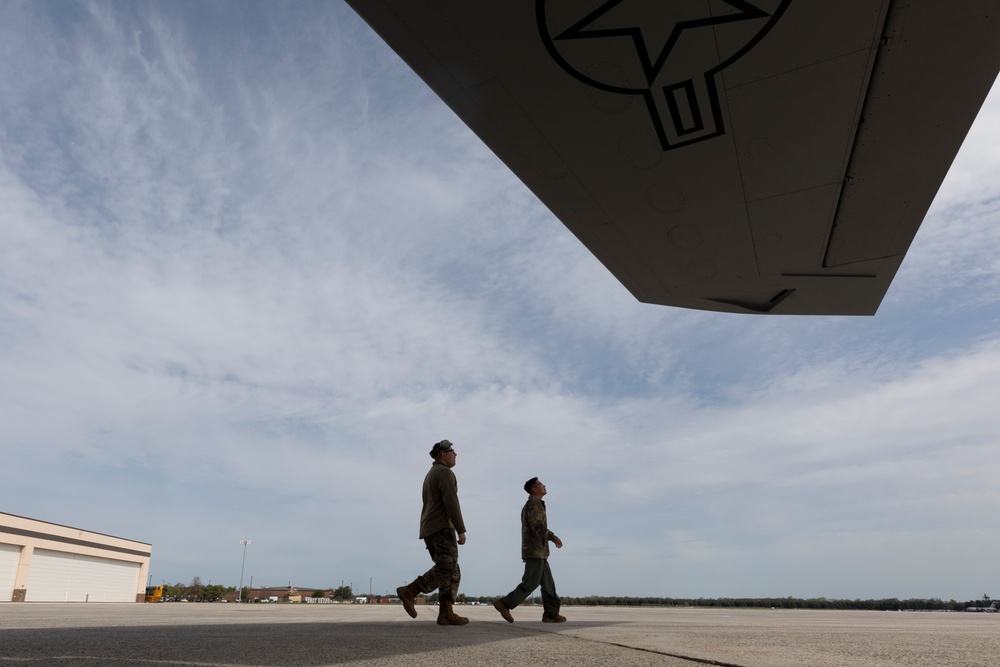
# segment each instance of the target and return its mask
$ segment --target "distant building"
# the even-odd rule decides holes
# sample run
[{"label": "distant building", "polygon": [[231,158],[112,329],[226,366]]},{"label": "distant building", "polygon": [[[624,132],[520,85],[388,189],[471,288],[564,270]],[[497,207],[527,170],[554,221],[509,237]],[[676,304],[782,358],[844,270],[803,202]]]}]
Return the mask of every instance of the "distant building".
[{"label": "distant building", "polygon": [[[258,601],[265,601],[285,603],[293,602],[291,603],[301,602],[314,591],[324,589],[310,588],[298,588],[294,586],[287,586],[283,587],[266,587],[249,589],[247,600],[251,602]],[[309,591],[304,595],[301,591]]]},{"label": "distant building", "polygon": [[150,544],[0,512],[0,602],[144,602],[151,552]]}]

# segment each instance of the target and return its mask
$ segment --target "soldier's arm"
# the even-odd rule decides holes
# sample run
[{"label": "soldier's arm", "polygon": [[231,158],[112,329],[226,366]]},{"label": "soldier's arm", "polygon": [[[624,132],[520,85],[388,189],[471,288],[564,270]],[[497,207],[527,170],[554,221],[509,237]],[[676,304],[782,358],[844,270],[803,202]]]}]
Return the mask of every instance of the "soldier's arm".
[{"label": "soldier's arm", "polygon": [[458,497],[457,486],[457,480],[453,474],[452,474],[441,479],[442,486],[441,491],[444,506],[449,519],[451,521],[460,537],[460,544],[464,544],[464,536],[466,529],[464,522]]},{"label": "soldier's arm", "polygon": [[552,533],[547,529],[546,520],[544,509],[539,506],[531,503],[526,509],[526,521],[530,531],[538,537],[540,543],[543,544],[549,540]]}]

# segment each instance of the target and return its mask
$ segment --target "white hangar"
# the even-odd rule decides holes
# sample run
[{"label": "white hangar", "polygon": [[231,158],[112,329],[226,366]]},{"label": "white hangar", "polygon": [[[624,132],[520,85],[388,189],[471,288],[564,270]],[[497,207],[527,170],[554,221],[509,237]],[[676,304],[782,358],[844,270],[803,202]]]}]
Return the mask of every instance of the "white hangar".
[{"label": "white hangar", "polygon": [[143,602],[151,552],[150,544],[0,512],[0,602]]}]

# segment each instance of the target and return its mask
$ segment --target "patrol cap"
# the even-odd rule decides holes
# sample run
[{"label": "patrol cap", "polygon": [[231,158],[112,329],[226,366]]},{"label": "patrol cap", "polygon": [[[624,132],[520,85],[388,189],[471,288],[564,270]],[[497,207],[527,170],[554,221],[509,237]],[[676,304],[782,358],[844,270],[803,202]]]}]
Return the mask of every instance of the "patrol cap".
[{"label": "patrol cap", "polygon": [[445,452],[452,451],[452,443],[447,440],[443,440],[439,442],[434,444],[430,452],[430,456],[436,458],[440,454]]}]

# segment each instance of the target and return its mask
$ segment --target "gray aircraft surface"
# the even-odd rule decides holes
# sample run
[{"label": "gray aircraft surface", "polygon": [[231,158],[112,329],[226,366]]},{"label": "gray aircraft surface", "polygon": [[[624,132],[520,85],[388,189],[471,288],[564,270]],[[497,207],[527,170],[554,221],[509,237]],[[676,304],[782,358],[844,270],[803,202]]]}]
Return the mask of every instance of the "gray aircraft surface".
[{"label": "gray aircraft surface", "polygon": [[736,313],[871,315],[876,312],[1000,68],[1000,12],[994,0],[510,0],[347,0],[348,3],[641,302]]},{"label": "gray aircraft surface", "polygon": [[[997,606],[1000,605],[1000,601],[994,601],[988,606],[971,606],[966,608],[965,612],[990,612],[995,613],[1000,612],[1000,608]],[[990,599],[986,598],[987,603]]]}]

